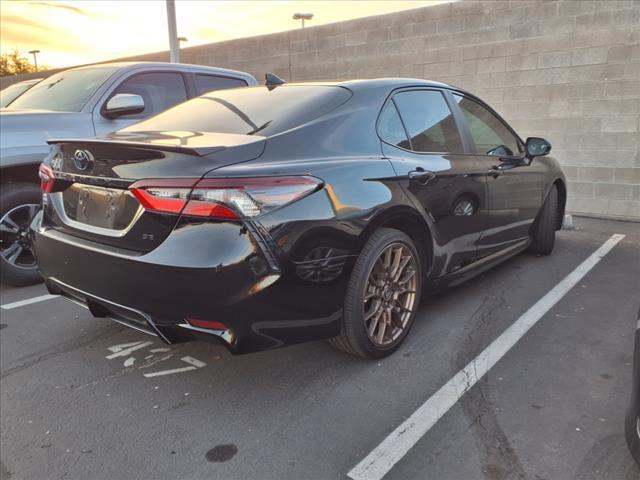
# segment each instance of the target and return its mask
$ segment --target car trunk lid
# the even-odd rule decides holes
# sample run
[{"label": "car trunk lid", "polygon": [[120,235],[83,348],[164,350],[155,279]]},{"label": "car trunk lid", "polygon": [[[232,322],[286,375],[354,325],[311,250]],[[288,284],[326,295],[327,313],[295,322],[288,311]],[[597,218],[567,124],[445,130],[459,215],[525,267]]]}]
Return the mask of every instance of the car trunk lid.
[{"label": "car trunk lid", "polygon": [[164,240],[176,224],[179,215],[146,211],[128,188],[135,183],[147,179],[177,181],[188,191],[206,173],[217,168],[254,159],[261,156],[266,138],[257,136],[197,132],[133,132],[113,135],[100,139],[49,140],[53,150],[44,162],[55,178],[53,190],[45,199],[45,214],[52,227],[76,236],[130,250],[145,252],[152,250]]}]

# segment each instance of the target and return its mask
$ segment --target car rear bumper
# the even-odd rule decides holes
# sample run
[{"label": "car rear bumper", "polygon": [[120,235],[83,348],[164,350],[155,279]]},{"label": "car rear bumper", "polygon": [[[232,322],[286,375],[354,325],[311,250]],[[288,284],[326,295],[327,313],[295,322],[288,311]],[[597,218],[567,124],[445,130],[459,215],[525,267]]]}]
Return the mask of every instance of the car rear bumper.
[{"label": "car rear bumper", "polygon": [[32,241],[40,270],[50,291],[67,297],[86,306],[96,317],[109,317],[138,330],[158,336],[168,344],[197,339],[221,342],[234,353],[247,353],[337,335],[345,286],[343,279],[328,285],[309,285],[296,279],[285,259],[277,259],[261,235],[246,225],[230,222],[180,222],[168,238],[152,252],[141,254],[98,244],[43,226],[40,214],[32,224]]}]

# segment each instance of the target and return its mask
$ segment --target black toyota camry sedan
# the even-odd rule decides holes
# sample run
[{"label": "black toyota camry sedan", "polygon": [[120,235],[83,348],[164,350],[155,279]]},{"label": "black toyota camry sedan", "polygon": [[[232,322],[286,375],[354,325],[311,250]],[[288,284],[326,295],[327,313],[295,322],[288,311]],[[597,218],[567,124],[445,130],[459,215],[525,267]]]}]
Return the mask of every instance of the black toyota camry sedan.
[{"label": "black toyota camry sedan", "polygon": [[247,353],[326,337],[339,349],[364,357],[383,357],[397,349],[409,332],[423,291],[459,283],[524,250],[543,255],[550,254],[565,211],[566,183],[557,161],[547,156],[552,146],[541,137],[523,141],[497,113],[474,95],[444,84],[414,79],[379,79],[329,83],[274,85],[210,92],[104,138],[51,140],[52,151],[40,168],[44,210],[32,222],[33,248],[49,291],[82,303],[97,317],[109,317],[171,343],[196,339],[218,340],[235,353]]}]

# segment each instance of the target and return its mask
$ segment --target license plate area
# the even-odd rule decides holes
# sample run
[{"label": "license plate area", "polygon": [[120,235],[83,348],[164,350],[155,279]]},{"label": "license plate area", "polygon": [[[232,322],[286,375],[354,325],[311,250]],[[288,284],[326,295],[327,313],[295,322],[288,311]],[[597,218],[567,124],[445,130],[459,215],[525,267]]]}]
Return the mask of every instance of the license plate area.
[{"label": "license plate area", "polygon": [[95,227],[113,230],[124,230],[131,224],[139,207],[138,201],[125,190],[84,185],[76,183],[63,192],[63,200],[65,213],[68,218],[77,222]]}]

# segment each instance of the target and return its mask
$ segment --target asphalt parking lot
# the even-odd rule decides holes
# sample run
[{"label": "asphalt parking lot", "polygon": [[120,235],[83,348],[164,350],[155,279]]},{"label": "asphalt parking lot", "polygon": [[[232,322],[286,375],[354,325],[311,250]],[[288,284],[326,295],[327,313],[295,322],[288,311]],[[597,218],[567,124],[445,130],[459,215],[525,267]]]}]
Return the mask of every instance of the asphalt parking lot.
[{"label": "asphalt parking lot", "polygon": [[151,337],[106,320],[92,318],[86,310],[58,297],[16,307],[14,303],[47,294],[43,286],[1,289],[1,305],[14,307],[0,309],[1,477],[9,479],[342,479],[431,396],[614,234],[626,236],[542,317],[388,472],[385,479],[638,479],[640,472],[626,450],[622,425],[630,391],[632,345],[640,299],[640,224],[577,218],[575,230],[559,232],[555,252],[547,258],[523,254],[463,285],[425,299],[411,334],[397,354],[378,362],[355,359],[320,341],[274,351],[234,357],[221,347],[197,342],[167,347]]}]

